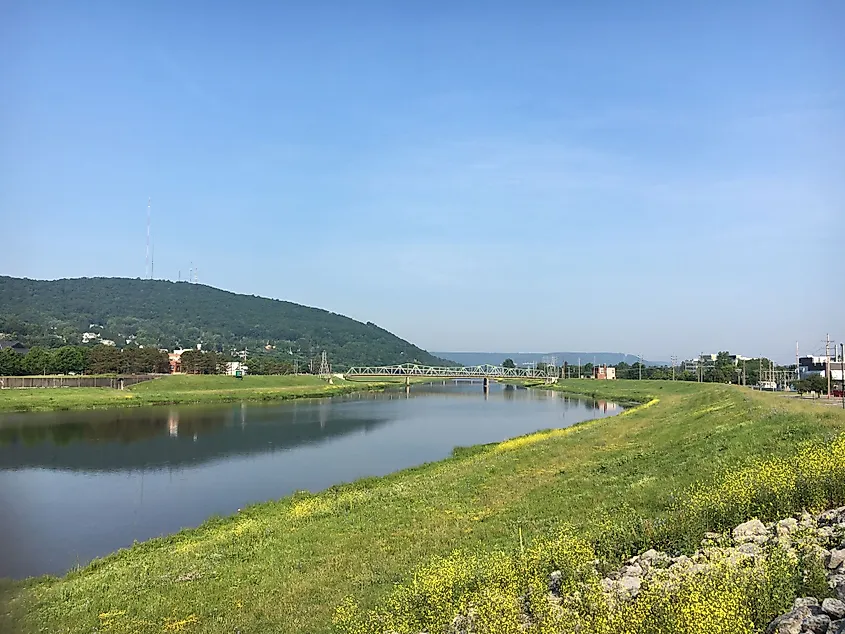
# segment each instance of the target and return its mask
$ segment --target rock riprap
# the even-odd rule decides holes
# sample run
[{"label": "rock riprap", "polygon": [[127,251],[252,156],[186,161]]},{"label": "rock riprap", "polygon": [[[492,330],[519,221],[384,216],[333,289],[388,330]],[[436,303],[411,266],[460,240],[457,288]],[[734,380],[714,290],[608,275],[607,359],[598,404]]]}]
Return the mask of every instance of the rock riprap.
[{"label": "rock riprap", "polygon": [[[824,596],[796,598],[790,610],[774,619],[765,629],[766,634],[845,634],[845,506],[815,515],[807,513],[766,524],[758,519],[752,519],[737,526],[728,533],[705,533],[700,550],[693,554],[674,556],[651,549],[629,559],[618,569],[602,577],[598,585],[610,607],[634,603],[646,588],[670,592],[697,575],[703,576],[726,565],[751,566],[765,563],[774,551],[792,557],[805,558],[809,555],[823,575],[822,586],[827,585]],[[572,598],[562,594],[561,580],[564,574],[558,570],[551,573],[548,584],[548,598],[553,605],[565,605]],[[474,634],[477,630],[471,610],[452,621],[452,634]],[[523,613],[522,620],[524,625],[530,624],[531,614]]]}]

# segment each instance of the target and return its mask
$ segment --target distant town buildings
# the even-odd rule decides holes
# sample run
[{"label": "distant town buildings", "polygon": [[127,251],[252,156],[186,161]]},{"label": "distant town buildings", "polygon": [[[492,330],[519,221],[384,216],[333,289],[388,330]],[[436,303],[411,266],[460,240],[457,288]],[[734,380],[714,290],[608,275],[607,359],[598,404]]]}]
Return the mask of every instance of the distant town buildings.
[{"label": "distant town buildings", "polygon": [[[711,353],[707,354],[701,354],[699,358],[695,359],[684,360],[680,365],[683,371],[695,374],[701,369],[707,370],[715,368],[715,363],[718,358],[718,353]],[[741,362],[751,360],[751,357],[747,357],[739,354],[729,354],[728,357],[736,368]]]},{"label": "distant town buildings", "polygon": [[593,378],[603,380],[616,380],[616,368],[605,364],[593,367]]},{"label": "distant town buildings", "polygon": [[813,375],[819,375],[826,378],[829,367],[831,381],[838,383],[842,382],[845,371],[845,362],[841,355],[813,356],[809,356],[799,357],[798,364],[799,378],[804,379]]}]

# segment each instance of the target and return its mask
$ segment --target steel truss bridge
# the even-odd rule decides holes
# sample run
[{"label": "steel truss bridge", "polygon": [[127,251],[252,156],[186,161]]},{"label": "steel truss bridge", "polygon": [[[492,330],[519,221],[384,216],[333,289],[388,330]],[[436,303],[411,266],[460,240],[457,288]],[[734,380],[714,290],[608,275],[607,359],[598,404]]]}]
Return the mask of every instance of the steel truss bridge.
[{"label": "steel truss bridge", "polygon": [[557,368],[552,367],[532,368],[509,368],[501,366],[487,365],[455,367],[445,367],[427,366],[408,363],[399,365],[381,366],[352,367],[344,374],[344,378],[371,377],[426,377],[448,379],[484,379],[485,383],[492,379],[523,379],[542,380],[548,382],[553,382],[557,380]]}]

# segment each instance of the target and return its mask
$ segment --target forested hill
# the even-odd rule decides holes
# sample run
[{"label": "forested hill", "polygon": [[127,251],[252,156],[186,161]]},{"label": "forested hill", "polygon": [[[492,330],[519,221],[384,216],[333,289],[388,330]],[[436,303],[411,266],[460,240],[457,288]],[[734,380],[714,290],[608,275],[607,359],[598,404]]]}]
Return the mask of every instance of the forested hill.
[{"label": "forested hill", "polygon": [[416,361],[429,364],[443,361],[372,323],[365,324],[338,314],[289,302],[232,293],[204,285],[170,281],[115,278],[88,278],[45,281],[0,276],[0,339],[17,339],[27,344],[52,347],[82,343],[83,332],[93,332],[122,346],[129,340],[138,345],[172,348],[202,345],[203,349],[229,352],[248,348],[251,357],[255,353],[306,361],[325,350],[334,368],[341,369],[352,364],[387,364]]}]

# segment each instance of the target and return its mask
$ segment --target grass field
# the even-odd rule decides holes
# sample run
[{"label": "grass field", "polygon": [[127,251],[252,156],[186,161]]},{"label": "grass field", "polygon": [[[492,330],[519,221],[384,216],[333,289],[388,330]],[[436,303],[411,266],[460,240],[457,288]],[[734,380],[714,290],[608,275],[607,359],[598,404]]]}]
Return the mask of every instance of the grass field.
[{"label": "grass field", "polygon": [[346,381],[333,376],[331,385],[321,378],[309,375],[259,376],[248,376],[241,380],[228,376],[200,375],[175,375],[165,376],[121,390],[106,388],[36,388],[0,390],[0,411],[41,411],[144,406],[166,404],[212,403],[277,400],[328,396],[369,389],[378,389],[396,384],[388,381]]},{"label": "grass field", "polygon": [[[60,579],[44,578],[5,584],[0,615],[0,632],[330,632],[332,612],[347,594],[366,607],[377,604],[399,583],[409,582],[418,567],[457,548],[468,550],[512,549],[553,531],[562,524],[603,548],[603,557],[620,558],[652,539],[674,549],[696,543],[707,523],[718,525],[735,520],[727,515],[706,518],[705,524],[690,524],[679,532],[649,532],[648,526],[666,525],[681,492],[696,484],[715,481],[760,459],[794,455],[803,444],[832,438],[845,430],[845,413],[836,409],[722,385],[673,382],[566,380],[556,387],[571,392],[647,403],[645,407],[571,428],[534,434],[495,445],[462,449],[451,459],[327,490],[315,495],[301,494],[251,507],[233,517],[212,521],[199,528],[138,545],[95,562]],[[775,517],[793,511],[783,502],[765,511]]]}]

